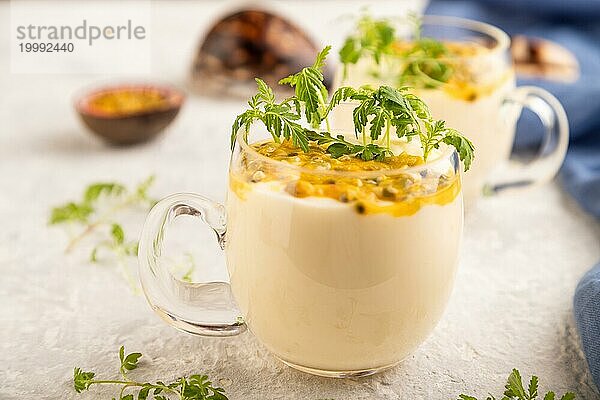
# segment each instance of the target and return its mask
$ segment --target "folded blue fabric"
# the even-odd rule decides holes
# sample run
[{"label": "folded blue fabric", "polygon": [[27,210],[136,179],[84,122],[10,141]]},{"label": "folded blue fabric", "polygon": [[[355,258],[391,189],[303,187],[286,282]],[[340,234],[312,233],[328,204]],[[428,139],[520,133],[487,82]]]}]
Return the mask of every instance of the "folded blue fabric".
[{"label": "folded blue fabric", "polygon": [[[600,72],[600,26],[597,22],[600,17],[600,0],[474,0],[470,1],[450,0],[433,0],[427,9],[428,14],[461,16],[490,23],[499,27],[511,34],[521,34],[548,39],[560,44],[572,51],[580,62],[581,74],[579,81],[568,84],[537,80],[519,80],[519,84],[530,84],[543,87],[555,95],[562,103],[569,119],[570,129],[570,145],[561,173],[561,180],[565,188],[587,212],[600,221],[600,81],[597,77]],[[595,383],[600,390],[600,263],[583,276],[576,289],[574,299],[574,312],[584,351]],[[539,123],[525,114],[519,122],[515,148],[526,148],[534,146],[539,140]]]},{"label": "folded blue fabric", "polygon": [[577,287],[574,298],[574,313],[584,352],[586,356],[590,370],[596,385],[600,386],[600,281],[600,264],[598,264],[584,275]]}]

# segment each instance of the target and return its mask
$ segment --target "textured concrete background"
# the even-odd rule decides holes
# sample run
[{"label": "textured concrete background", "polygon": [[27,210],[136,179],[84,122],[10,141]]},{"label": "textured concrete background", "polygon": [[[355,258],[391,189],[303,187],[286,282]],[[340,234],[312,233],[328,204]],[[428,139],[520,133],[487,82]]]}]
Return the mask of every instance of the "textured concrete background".
[{"label": "textured concrete background", "polygon": [[[462,259],[453,296],[443,320],[423,346],[400,366],[377,376],[353,380],[332,380],[299,373],[275,361],[248,333],[229,339],[197,338],[177,332],[154,315],[141,296],[133,294],[111,261],[92,266],[87,262],[89,242],[67,257],[63,252],[67,236],[59,229],[46,227],[49,207],[80,196],[81,188],[96,180],[120,180],[131,185],[153,172],[157,173],[156,196],[178,191],[196,191],[221,201],[225,192],[229,125],[240,104],[190,97],[179,118],[164,137],[152,144],[126,149],[108,149],[87,134],[79,124],[71,106],[72,94],[95,79],[88,76],[11,76],[4,58],[0,78],[0,215],[2,222],[0,233],[0,399],[92,399],[111,398],[116,390],[99,388],[76,397],[71,385],[72,367],[92,368],[102,377],[115,377],[118,346],[144,353],[143,367],[131,375],[145,379],[165,379],[203,371],[226,389],[232,399],[418,399],[454,399],[461,391],[483,396],[489,391],[500,393],[506,377],[514,366],[524,375],[539,374],[544,389],[577,390],[583,399],[598,398],[582,357],[572,317],[572,294],[579,277],[600,258],[600,228],[553,184],[523,194],[483,200],[468,212]],[[185,3],[191,12],[178,16],[176,4],[155,4],[154,67],[156,77],[182,84],[197,31],[175,28],[207,16],[196,3]],[[201,265],[219,265],[218,256],[202,252]],[[0,27],[8,24],[8,4],[0,3]],[[1,54],[8,54],[8,39],[4,30],[0,45]],[[139,227],[143,216],[132,216],[131,227]]]}]

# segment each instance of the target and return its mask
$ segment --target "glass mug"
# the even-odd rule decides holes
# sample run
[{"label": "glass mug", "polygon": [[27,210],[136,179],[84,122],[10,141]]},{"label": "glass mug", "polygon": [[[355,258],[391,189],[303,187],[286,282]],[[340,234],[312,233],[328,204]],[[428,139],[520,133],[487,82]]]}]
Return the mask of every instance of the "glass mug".
[{"label": "glass mug", "polygon": [[[226,207],[195,194],[175,194],[160,201],[149,213],[141,237],[139,251],[140,278],[148,302],[163,319],[179,330],[204,336],[233,336],[249,329],[268,350],[285,363],[302,371],[324,376],[340,377],[368,375],[395,365],[416,349],[432,331],[442,314],[452,290],[463,228],[463,205],[459,159],[453,148],[445,147],[435,160],[411,168],[379,171],[344,171],[309,169],[266,157],[247,144],[239,135],[231,157]],[[174,277],[161,258],[163,241],[171,223],[180,215],[193,215],[211,228],[225,253],[230,282],[188,283]],[[297,194],[308,177],[322,188],[345,184],[378,186],[383,181],[403,185],[406,195],[381,205]]]},{"label": "glass mug", "polygon": [[[423,16],[422,35],[447,42],[476,43],[488,49],[482,53],[463,55],[449,59],[459,72],[473,81],[469,84],[443,84],[432,88],[414,89],[415,93],[428,105],[433,116],[437,119],[445,120],[447,125],[460,131],[474,143],[476,155],[470,170],[464,176],[464,196],[467,204],[482,194],[491,195],[507,189],[519,188],[547,182],[553,178],[561,166],[567,150],[569,133],[568,122],[564,110],[557,99],[548,92],[538,87],[528,86],[516,87],[516,81],[509,51],[510,40],[507,34],[496,27],[480,22],[460,18],[440,16]],[[368,84],[397,86],[397,71],[402,67],[400,60],[389,57],[381,60],[379,65],[367,59],[360,60],[357,64],[339,68],[336,75],[336,86],[347,85],[357,87]],[[516,123],[524,107],[538,116],[544,130],[544,139],[536,157],[528,163],[508,162],[515,136]],[[339,129],[351,129],[353,104],[342,104],[334,110],[332,117],[333,125]],[[410,32],[406,32],[406,37],[410,37]]]}]

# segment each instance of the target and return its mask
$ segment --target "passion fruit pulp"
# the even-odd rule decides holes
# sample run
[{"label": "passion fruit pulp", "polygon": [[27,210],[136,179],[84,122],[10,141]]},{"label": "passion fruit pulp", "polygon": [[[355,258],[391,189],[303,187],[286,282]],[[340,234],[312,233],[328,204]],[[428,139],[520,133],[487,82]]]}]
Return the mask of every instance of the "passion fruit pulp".
[{"label": "passion fruit pulp", "polygon": [[176,117],[184,101],[185,97],[183,93],[171,87],[143,84],[141,85],[122,85],[102,88],[94,90],[85,94],[76,101],[75,108],[86,126],[95,134],[109,143],[117,145],[129,145],[148,141],[159,135]]}]

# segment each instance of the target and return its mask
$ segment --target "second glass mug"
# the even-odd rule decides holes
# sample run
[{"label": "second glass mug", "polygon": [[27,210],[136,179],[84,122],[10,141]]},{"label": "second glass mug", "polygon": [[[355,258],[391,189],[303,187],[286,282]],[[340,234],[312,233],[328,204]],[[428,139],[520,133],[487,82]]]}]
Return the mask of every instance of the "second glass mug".
[{"label": "second glass mug", "polygon": [[[142,233],[139,250],[140,278],[148,302],[163,319],[179,330],[204,336],[233,336],[249,329],[268,350],[285,363],[297,369],[322,376],[341,377],[369,375],[395,365],[415,350],[433,330],[444,310],[453,286],[463,228],[463,209],[460,164],[454,148],[446,147],[438,157],[422,165],[397,170],[361,171],[310,170],[261,155],[239,136],[231,157],[226,207],[195,194],[175,194],[160,201],[150,212]],[[225,253],[230,282],[188,283],[175,278],[161,260],[163,241],[170,224],[180,215],[194,215],[211,228]],[[316,197],[292,196],[288,188],[296,188],[306,176],[319,182],[358,182],[376,186],[382,176],[390,182],[401,182],[409,194],[397,202],[383,207]],[[258,170],[263,180],[255,180]]]},{"label": "second glass mug", "polygon": [[[447,42],[479,44],[486,48],[486,52],[453,57],[449,60],[459,66],[463,74],[475,80],[471,85],[443,85],[424,89],[415,89],[416,94],[428,105],[434,118],[444,120],[447,124],[463,133],[474,143],[476,155],[470,170],[464,175],[464,194],[467,205],[481,195],[492,195],[505,190],[526,187],[547,182],[554,177],[561,166],[568,147],[569,128],[565,112],[560,103],[553,95],[541,88],[532,86],[516,87],[515,76],[509,52],[510,37],[498,28],[478,21],[446,16],[423,16],[422,35]],[[357,87],[367,84],[396,86],[401,60],[390,59],[377,65],[366,59],[345,68],[339,67],[336,76],[336,86],[345,85]],[[516,123],[524,107],[538,116],[544,130],[544,137],[536,158],[526,164],[508,162],[515,136]],[[349,103],[340,105],[333,111],[333,124],[338,129],[352,129],[350,115],[355,105]],[[397,29],[408,27],[404,24]]]}]

